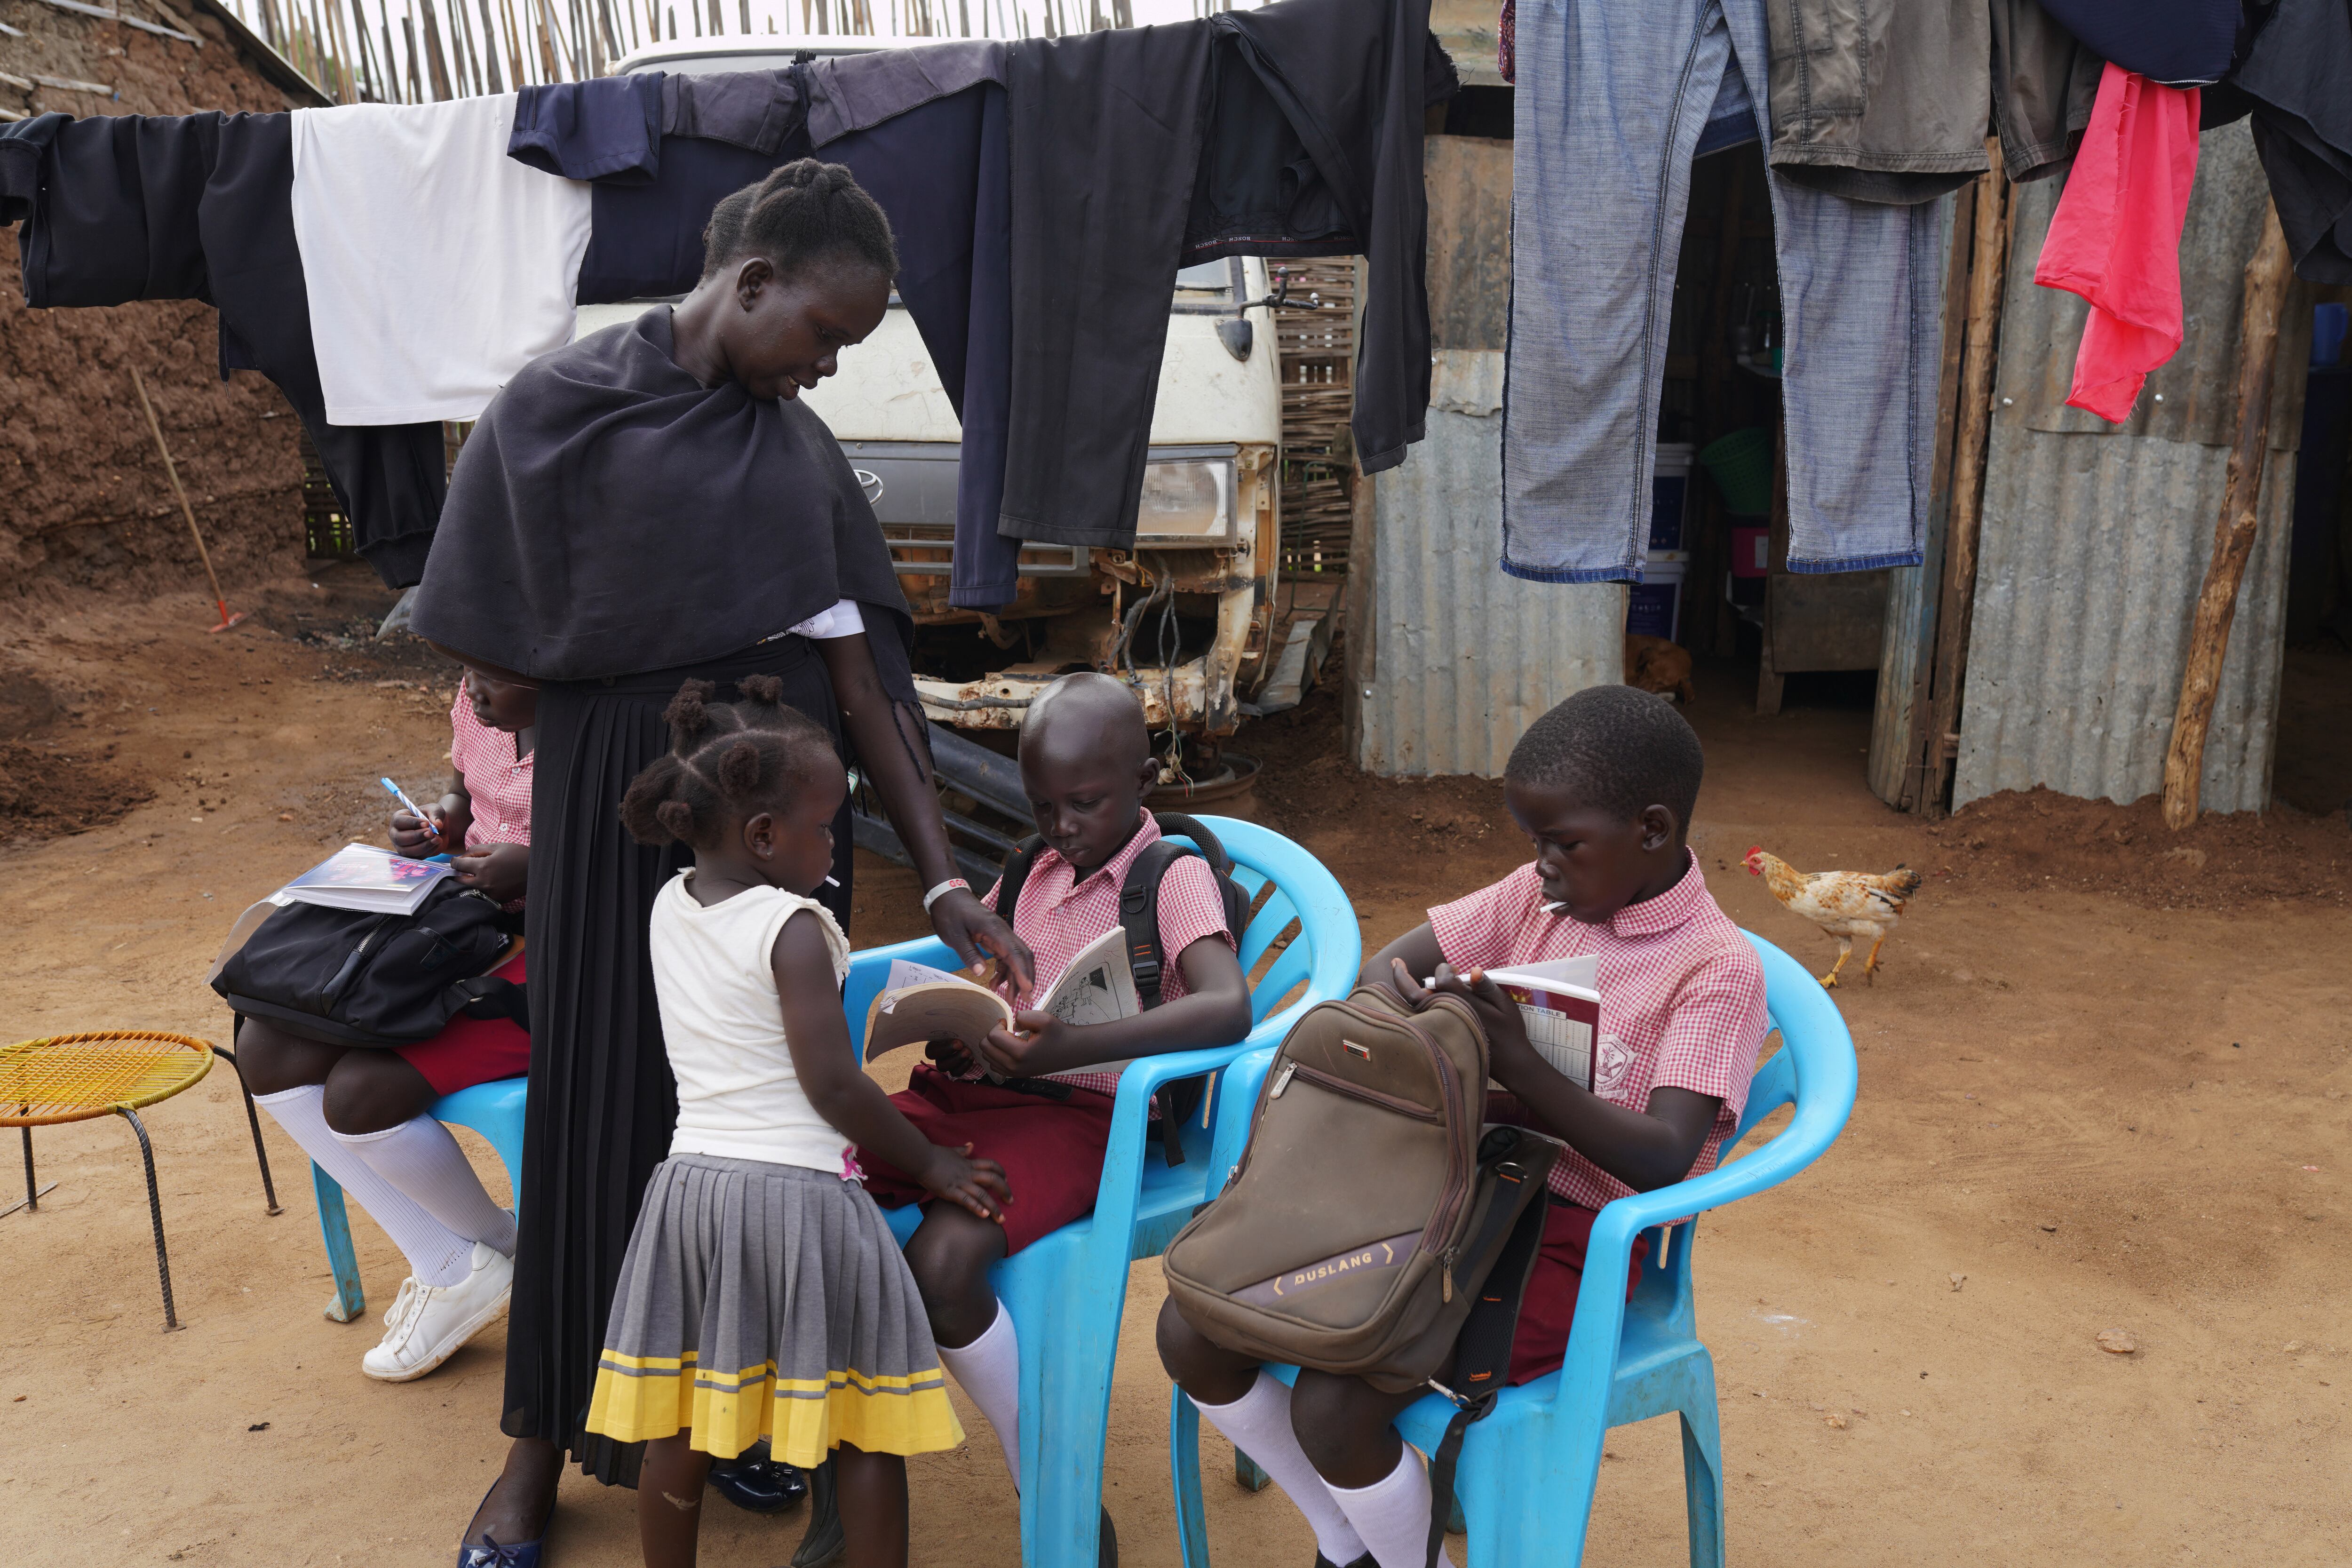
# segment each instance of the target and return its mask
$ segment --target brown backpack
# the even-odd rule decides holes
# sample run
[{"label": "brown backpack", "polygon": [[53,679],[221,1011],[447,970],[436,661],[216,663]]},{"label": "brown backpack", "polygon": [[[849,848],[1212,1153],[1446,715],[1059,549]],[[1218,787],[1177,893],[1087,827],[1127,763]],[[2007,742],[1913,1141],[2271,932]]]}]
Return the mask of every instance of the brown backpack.
[{"label": "brown backpack", "polygon": [[[1561,1145],[1527,1128],[1482,1125],[1488,1076],[1488,1045],[1473,1009],[1460,998],[1441,995],[1415,1013],[1391,987],[1370,984],[1305,1013],[1280,1047],[1254,1110],[1250,1141],[1223,1192],[1169,1245],[1162,1262],[1170,1293],[1189,1322],[1214,1343],[1268,1360],[1356,1375],[1390,1393],[1419,1386],[1444,1368],[1480,1290],[1509,1242],[1517,1276],[1507,1282],[1512,1320],[1539,1234],[1546,1179]],[[1474,1372],[1465,1361],[1454,1374],[1478,1394],[1502,1381],[1495,1366]]]}]

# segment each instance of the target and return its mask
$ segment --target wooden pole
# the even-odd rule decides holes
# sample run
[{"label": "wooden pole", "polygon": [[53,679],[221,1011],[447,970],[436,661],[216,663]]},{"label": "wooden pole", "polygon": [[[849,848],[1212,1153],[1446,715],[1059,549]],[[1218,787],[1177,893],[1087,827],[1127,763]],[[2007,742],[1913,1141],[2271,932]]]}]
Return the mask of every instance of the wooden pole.
[{"label": "wooden pole", "polygon": [[1929,764],[1921,781],[1920,812],[1930,818],[1943,816],[1944,771],[1954,756],[1972,612],[2000,325],[2006,275],[2009,184],[1997,146],[1991,153],[1991,168],[1978,178],[1971,248],[1969,302],[1951,470],[1951,501],[1937,628],[1934,686],[1927,753]]},{"label": "wooden pole", "polygon": [[136,392],[165,467],[168,477],[197,548],[222,619],[218,625],[207,629],[217,634],[245,618],[242,614],[230,616],[208,552],[160,426],[160,423],[135,365],[130,370]]},{"label": "wooden pole", "polygon": [[2163,813],[2166,825],[2176,831],[2189,826],[2198,816],[2203,757],[2240,589],[2256,532],[2258,505],[2266,462],[2273,385],[2276,365],[2279,323],[2291,271],[2287,250],[2274,206],[2267,206],[2263,237],[2243,272],[2243,318],[2238,380],[2238,419],[2211,553],[2197,605],[2164,773]]}]

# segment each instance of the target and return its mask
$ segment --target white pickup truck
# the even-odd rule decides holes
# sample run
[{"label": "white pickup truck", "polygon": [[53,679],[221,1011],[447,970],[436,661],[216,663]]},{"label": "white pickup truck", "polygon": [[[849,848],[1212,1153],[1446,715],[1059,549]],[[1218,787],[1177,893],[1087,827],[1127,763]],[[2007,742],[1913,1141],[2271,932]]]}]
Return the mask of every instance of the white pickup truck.
[{"label": "white pickup truck", "polygon": [[[1016,600],[993,615],[950,607],[948,595],[961,426],[912,318],[895,300],[883,323],[864,343],[843,355],[841,373],[805,395],[838,437],[881,520],[918,625],[917,686],[934,721],[969,731],[1016,728],[1031,692],[1058,673],[1087,667],[1132,672],[1153,727],[1181,731],[1191,776],[1220,775],[1219,745],[1268,682],[1277,546],[1282,398],[1266,264],[1239,258],[1185,268],[1177,278],[1150,439],[1150,456],[1132,552],[1040,544],[1024,549]],[[838,56],[922,41],[864,38],[723,39],[659,44],[626,57],[614,70],[687,73],[784,68],[799,51]],[[582,332],[634,316],[646,302],[582,308]],[[1295,703],[1296,676],[1279,685]]]}]

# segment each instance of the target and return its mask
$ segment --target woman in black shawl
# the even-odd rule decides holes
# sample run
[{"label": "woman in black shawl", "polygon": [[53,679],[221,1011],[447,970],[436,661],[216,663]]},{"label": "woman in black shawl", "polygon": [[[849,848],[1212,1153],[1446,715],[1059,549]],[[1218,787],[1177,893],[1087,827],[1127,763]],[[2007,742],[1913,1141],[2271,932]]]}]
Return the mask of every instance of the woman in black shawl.
[{"label": "woman in black shawl", "polygon": [[[458,461],[414,610],[413,629],[470,667],[540,688],[528,923],[532,1051],[502,1429],[515,1440],[504,1471],[467,1531],[460,1568],[532,1568],[566,1451],[605,1483],[634,1484],[639,1454],[582,1430],[616,1278],[648,1174],[667,1152],[677,1111],[646,946],[653,896],[688,857],[635,844],[616,815],[626,784],[668,744],[661,711],[688,677],[715,680],[722,701],[745,674],[778,675],[790,702],[829,728],[878,794],[921,876],[934,928],[968,961],[992,952],[1028,979],[1029,954],[954,876],[910,673],[911,620],[872,509],[828,428],[797,399],[881,321],[898,262],[887,219],[845,168],[802,160],[720,202],[707,233],[706,276],[685,300],[592,335],[527,366],[487,409]],[[845,929],[850,907],[852,837],[846,803],[835,828],[837,885],[823,896]]]}]

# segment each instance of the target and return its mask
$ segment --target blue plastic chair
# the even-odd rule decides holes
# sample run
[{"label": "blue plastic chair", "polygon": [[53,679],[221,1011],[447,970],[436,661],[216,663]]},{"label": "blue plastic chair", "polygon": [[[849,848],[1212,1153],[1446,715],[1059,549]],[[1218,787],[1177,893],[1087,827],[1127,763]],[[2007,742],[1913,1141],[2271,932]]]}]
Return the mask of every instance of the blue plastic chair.
[{"label": "blue plastic chair", "polygon": [[[1711,1355],[1697,1336],[1689,1262],[1696,1221],[1675,1222],[1780,1184],[1820,1157],[1843,1127],[1856,1097],[1857,1064],[1849,1033],[1833,1002],[1801,964],[1751,933],[1765,971],[1770,1023],[1782,1036],[1782,1049],[1757,1070],[1734,1142],[1783,1104],[1797,1107],[1790,1125],[1745,1157],[1689,1181],[1611,1202],[1595,1220],[1565,1365],[1558,1372],[1501,1394],[1490,1414],[1467,1428],[1455,1479],[1473,1568],[1537,1563],[1569,1568],[1580,1561],[1607,1429],[1673,1412],[1681,1416],[1692,1568],[1719,1568],[1724,1562],[1722,1473],[1717,1394]],[[1195,1406],[1173,1389],[1169,1441],[1181,1552],[1185,1568],[1209,1568]],[[1265,1050],[1236,1062],[1224,1077],[1229,1118],[1241,1126],[1219,1131],[1219,1179],[1245,1142],[1249,1110],[1274,1054]],[[1434,1393],[1410,1407],[1397,1422],[1405,1438],[1428,1454],[1436,1448],[1455,1407]],[[1622,1289],[1633,1237],[1651,1228],[1653,1244],[1630,1301]]]},{"label": "blue plastic chair", "polygon": [[[429,1108],[429,1113],[442,1122],[471,1128],[481,1134],[499,1154],[518,1191],[523,1139],[527,1079],[519,1077],[474,1085],[440,1099]],[[311,1170],[321,1232],[336,1284],[335,1298],[325,1310],[325,1316],[341,1323],[354,1321],[367,1310],[352,1244],[342,1187],[314,1162]]]},{"label": "blue plastic chair", "polygon": [[[1145,1058],[1121,1074],[1097,1202],[1093,1212],[996,1266],[991,1279],[1015,1322],[1021,1349],[1022,1560],[1032,1568],[1097,1568],[1106,1435],[1118,1340],[1131,1261],[1158,1255],[1233,1165],[1233,1153],[1217,1156],[1211,1131],[1231,1119],[1215,1113],[1225,1094],[1217,1082],[1182,1130],[1183,1163],[1170,1168],[1148,1123],[1149,1100],[1163,1084],[1219,1072],[1241,1054],[1277,1042],[1306,1006],[1352,989],[1362,959],[1357,917],[1339,881],[1307,852],[1281,835],[1245,821],[1203,816],[1234,863],[1236,880],[1258,903],[1238,948],[1244,972],[1253,971],[1286,931],[1295,933],[1252,987],[1254,1030],[1236,1046]],[[855,953],[844,1003],[862,1058],[865,1017],[895,958],[954,968],[961,961],[934,938]],[[887,1211],[902,1246],[921,1219],[919,1205]],[[1304,983],[1304,992],[1285,1006],[1285,996]]]}]

